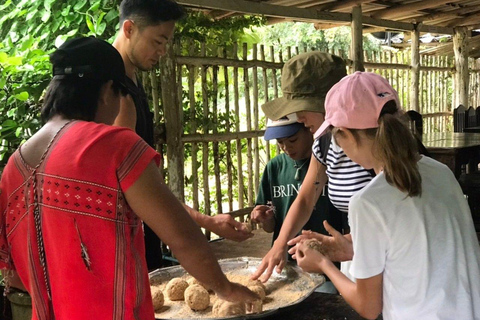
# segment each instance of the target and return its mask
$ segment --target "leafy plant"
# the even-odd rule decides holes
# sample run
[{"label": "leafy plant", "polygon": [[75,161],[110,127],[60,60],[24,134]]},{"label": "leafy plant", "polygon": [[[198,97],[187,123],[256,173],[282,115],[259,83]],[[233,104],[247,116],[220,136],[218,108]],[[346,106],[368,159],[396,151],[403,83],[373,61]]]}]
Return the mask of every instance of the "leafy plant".
[{"label": "leafy plant", "polygon": [[0,6],[0,39],[3,39],[0,44],[0,167],[4,166],[7,159],[20,143],[27,139],[41,127],[39,115],[42,95],[51,78],[51,68],[48,55],[67,38],[78,35],[93,35],[108,39],[114,36],[118,19],[117,1],[107,0],[70,0],[62,1],[46,0],[42,1],[16,0],[8,0]]}]

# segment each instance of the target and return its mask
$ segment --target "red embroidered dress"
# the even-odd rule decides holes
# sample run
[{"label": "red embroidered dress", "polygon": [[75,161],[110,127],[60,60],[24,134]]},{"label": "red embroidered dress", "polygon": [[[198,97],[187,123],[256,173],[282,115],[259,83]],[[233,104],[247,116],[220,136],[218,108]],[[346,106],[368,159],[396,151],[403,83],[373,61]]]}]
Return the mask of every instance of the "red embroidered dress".
[{"label": "red embroidered dress", "polygon": [[[152,160],[159,162],[159,155],[131,130],[89,122],[77,121],[69,124],[58,134],[36,174],[38,205],[41,228],[35,225],[32,169],[23,161],[19,149],[10,158],[2,176],[0,202],[0,268],[15,269],[32,297],[33,319],[83,320],[90,319],[155,319],[148,280],[141,220],[134,214],[124,198],[124,193],[137,179]],[[41,262],[42,250],[45,254],[45,267]]]}]

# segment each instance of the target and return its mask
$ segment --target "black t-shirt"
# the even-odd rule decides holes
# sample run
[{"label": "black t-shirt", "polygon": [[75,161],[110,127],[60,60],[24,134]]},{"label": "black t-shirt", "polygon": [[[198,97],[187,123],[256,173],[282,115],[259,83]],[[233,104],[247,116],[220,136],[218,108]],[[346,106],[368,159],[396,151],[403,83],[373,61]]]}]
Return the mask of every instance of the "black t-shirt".
[{"label": "black t-shirt", "polygon": [[131,93],[136,109],[136,114],[137,118],[136,125],[136,133],[143,139],[152,147],[154,147],[154,135],[153,118],[153,114],[150,110],[148,103],[146,94],[142,85],[139,79],[137,79],[138,86],[129,78],[127,76],[127,86]]},{"label": "black t-shirt", "polygon": [[[141,82],[137,79],[138,86],[129,78],[127,76],[127,86],[129,89],[136,108],[136,114],[137,118],[136,125],[136,133],[152,147],[154,148],[154,131],[153,114],[150,110],[145,92]],[[149,270],[154,270],[163,266],[162,261],[162,257],[161,244],[160,240],[149,226],[144,223],[145,246],[147,266]]]}]

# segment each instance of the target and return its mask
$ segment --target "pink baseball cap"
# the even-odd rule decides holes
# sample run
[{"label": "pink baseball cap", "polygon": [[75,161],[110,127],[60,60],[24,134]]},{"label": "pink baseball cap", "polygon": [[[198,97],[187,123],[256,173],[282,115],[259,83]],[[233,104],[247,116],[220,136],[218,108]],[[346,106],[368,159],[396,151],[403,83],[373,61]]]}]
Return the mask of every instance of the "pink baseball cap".
[{"label": "pink baseball cap", "polygon": [[378,119],[384,105],[389,101],[394,100],[400,110],[400,105],[397,92],[392,88],[386,79],[374,73],[364,72],[356,72],[353,74],[345,77],[332,87],[327,94],[325,102],[325,120],[318,130],[315,132],[314,137],[316,138],[324,134],[330,126],[354,129],[365,129],[378,127]]}]

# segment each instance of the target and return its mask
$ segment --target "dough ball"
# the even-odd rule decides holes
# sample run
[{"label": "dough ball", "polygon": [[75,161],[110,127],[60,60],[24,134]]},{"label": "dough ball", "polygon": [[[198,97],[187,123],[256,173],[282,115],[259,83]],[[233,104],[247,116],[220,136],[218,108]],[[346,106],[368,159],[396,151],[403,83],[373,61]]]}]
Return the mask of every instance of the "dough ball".
[{"label": "dough ball", "polygon": [[245,230],[249,233],[251,233],[253,229],[252,226],[252,224],[250,223],[245,222],[243,223],[242,223],[244,227]]},{"label": "dough ball", "polygon": [[187,282],[189,285],[190,286],[195,285],[199,285],[206,289],[208,291],[210,290],[207,286],[199,281],[195,278],[194,277],[190,277],[187,281]]},{"label": "dough ball", "polygon": [[188,287],[188,283],[184,280],[180,278],[172,278],[168,283],[166,287],[166,293],[169,299],[173,301],[180,300],[184,300],[184,293],[187,287]]},{"label": "dough ball", "polygon": [[323,254],[325,254],[325,251],[323,247],[322,246],[321,242],[315,239],[309,239],[304,242],[308,247],[317,251]]},{"label": "dough ball", "polygon": [[151,290],[153,304],[154,310],[158,310],[162,308],[164,304],[164,295],[162,291],[158,288],[152,287]]},{"label": "dough ball", "polygon": [[250,314],[257,313],[261,313],[263,309],[263,304],[262,300],[256,300],[252,302],[252,307],[251,311],[247,312]]},{"label": "dough ball", "polygon": [[241,302],[232,302],[219,299],[215,303],[212,309],[213,315],[219,317],[223,317],[237,315],[244,315],[246,314],[246,310],[245,303]]},{"label": "dough ball", "polygon": [[210,303],[210,299],[208,291],[200,285],[195,284],[190,286],[185,290],[184,297],[187,304],[191,309],[196,311],[200,310],[204,310],[208,307]]},{"label": "dough ball", "polygon": [[248,286],[248,290],[249,289],[258,295],[262,301],[265,299],[266,295],[264,288],[259,285],[255,285],[251,286]]},{"label": "dough ball", "polygon": [[265,292],[266,292],[266,288],[264,284],[259,280],[254,280],[248,279],[248,280],[244,285],[248,287],[258,286],[262,287]]}]

